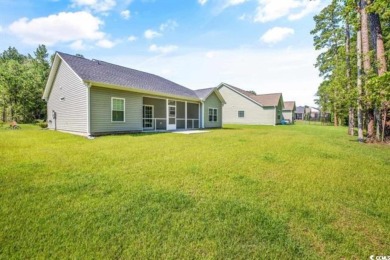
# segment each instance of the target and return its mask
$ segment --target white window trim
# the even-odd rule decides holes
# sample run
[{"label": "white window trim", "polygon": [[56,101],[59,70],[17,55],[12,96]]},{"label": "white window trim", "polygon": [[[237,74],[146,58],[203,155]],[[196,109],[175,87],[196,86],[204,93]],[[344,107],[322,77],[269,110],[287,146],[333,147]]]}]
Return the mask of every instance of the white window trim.
[{"label": "white window trim", "polygon": [[[218,108],[208,107],[208,117],[208,122],[218,122],[218,116],[219,118],[218,113]],[[214,120],[214,110],[216,111],[216,115],[217,119],[216,121],[212,120],[212,121],[209,120],[210,118],[209,119],[210,114],[209,112],[211,108],[213,110],[213,114],[212,115]]]},{"label": "white window trim", "polygon": [[[126,121],[126,103],[125,98],[113,97],[111,97],[111,122],[114,123],[125,123]],[[113,121],[113,101],[114,99],[123,100],[124,104],[124,108],[123,113],[124,111],[124,116],[123,121]]]}]

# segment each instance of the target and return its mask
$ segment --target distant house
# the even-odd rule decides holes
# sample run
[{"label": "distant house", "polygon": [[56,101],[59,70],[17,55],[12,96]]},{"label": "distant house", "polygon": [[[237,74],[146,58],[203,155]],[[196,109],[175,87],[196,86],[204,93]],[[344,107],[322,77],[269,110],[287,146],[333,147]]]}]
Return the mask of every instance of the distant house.
[{"label": "distant house", "polygon": [[223,120],[224,124],[239,124],[262,125],[273,125],[280,124],[282,117],[283,103],[284,105],[282,94],[280,93],[258,95],[222,82],[217,88],[226,102],[226,103],[223,107]]},{"label": "distant house", "polygon": [[321,116],[320,110],[316,108],[307,106],[298,106],[296,109],[295,115],[295,119],[300,120],[307,120],[316,121],[320,120]]},{"label": "distant house", "polygon": [[318,108],[310,107],[310,119],[313,120],[319,120],[321,115],[320,114],[320,110]]},{"label": "distant house", "polygon": [[96,135],[108,133],[187,129],[222,127],[223,106],[225,102],[217,88],[212,88],[195,91],[155,75],[101,61],[88,59],[63,53],[57,52],[55,57],[45,89],[43,99],[47,101],[48,123],[48,128],[90,135]]},{"label": "distant house", "polygon": [[284,102],[283,114],[283,118],[286,120],[288,120],[292,123],[294,123],[295,119],[295,114],[296,108],[295,101],[288,101]]},{"label": "distant house", "polygon": [[296,108],[295,115],[295,119],[298,120],[304,120],[305,118],[305,107],[303,106],[299,106]]}]

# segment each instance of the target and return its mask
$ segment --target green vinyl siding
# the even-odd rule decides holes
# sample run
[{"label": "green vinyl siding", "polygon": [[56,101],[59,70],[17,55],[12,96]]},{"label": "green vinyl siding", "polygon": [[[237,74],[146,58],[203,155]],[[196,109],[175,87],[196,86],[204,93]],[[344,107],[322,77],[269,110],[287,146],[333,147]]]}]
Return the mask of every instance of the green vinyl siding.
[{"label": "green vinyl siding", "polygon": [[[205,100],[204,105],[204,113],[203,117],[204,121],[204,127],[207,128],[221,128],[222,126],[222,104],[220,100],[215,93],[213,93]],[[212,117],[212,121],[209,120],[209,109],[212,109],[213,112]],[[215,116],[215,108],[217,113]]]},{"label": "green vinyl siding", "polygon": [[[133,92],[124,91],[92,86],[90,90],[90,115],[91,133],[123,132],[128,131],[143,131],[142,122],[142,115],[143,99],[141,95]],[[123,106],[124,104],[124,122],[122,121],[115,122],[112,117],[112,102],[115,98],[124,99]],[[122,109],[121,104],[115,102],[113,105],[118,109]]]}]

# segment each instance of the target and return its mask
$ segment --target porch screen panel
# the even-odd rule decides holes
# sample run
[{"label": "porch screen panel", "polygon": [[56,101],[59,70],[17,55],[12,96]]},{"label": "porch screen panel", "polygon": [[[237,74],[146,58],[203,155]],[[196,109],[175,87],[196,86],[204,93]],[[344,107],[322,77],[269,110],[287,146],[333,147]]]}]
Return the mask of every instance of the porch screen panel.
[{"label": "porch screen panel", "polygon": [[189,103],[187,103],[187,118],[190,119],[199,119],[199,104]]}]

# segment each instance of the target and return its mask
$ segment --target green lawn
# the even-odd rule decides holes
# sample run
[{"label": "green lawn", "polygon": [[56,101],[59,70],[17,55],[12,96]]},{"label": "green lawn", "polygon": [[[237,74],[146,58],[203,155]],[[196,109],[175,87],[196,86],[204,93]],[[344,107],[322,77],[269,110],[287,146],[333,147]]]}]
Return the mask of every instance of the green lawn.
[{"label": "green lawn", "polygon": [[180,258],[216,258],[220,259],[277,258],[357,258],[366,259],[371,255],[390,255],[390,146],[360,144],[346,134],[346,129],[315,125],[274,126],[230,126],[204,134],[182,135],[173,133],[108,136],[93,140],[58,132],[41,130],[34,126],[23,125],[21,130],[0,130],[0,259],[19,258],[70,258],[81,259],[104,258]]}]

